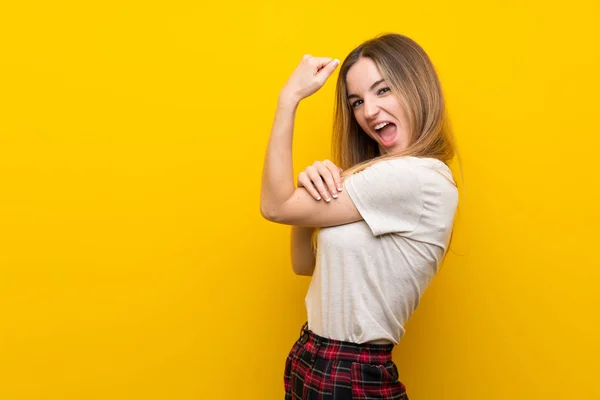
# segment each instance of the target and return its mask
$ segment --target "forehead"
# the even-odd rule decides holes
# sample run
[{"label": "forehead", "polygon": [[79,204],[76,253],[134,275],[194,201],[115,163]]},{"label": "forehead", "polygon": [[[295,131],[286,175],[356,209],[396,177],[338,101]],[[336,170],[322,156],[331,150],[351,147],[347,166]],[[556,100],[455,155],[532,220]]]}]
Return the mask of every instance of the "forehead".
[{"label": "forehead", "polygon": [[382,79],[382,75],[373,60],[362,56],[348,71],[346,78],[346,84],[348,89],[348,93],[358,94],[367,91],[372,84],[377,81]]}]

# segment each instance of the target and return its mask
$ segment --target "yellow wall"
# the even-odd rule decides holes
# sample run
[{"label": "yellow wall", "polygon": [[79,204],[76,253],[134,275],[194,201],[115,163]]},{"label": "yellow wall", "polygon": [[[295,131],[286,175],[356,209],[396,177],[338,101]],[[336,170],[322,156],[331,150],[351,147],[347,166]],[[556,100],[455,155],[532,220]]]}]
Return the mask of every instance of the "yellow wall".
[{"label": "yellow wall", "polygon": [[[571,399],[600,399],[597,375],[600,354],[598,228],[600,222],[598,172],[598,2],[575,0],[550,9],[547,2],[412,1],[408,2],[215,2],[210,9],[195,2],[58,1],[48,2],[12,1],[0,8],[0,399],[235,399],[282,399],[284,360],[306,317],[303,300],[310,279],[292,275],[289,262],[288,227],[268,223],[259,215],[259,189],[263,155],[279,88],[304,53],[342,58],[358,43],[380,32],[394,31],[410,35],[425,47],[439,69],[463,157],[467,191],[458,218],[454,251],[426,294],[394,356],[412,400]],[[298,169],[329,155],[333,86],[332,82],[301,106],[297,123],[295,164]]]}]

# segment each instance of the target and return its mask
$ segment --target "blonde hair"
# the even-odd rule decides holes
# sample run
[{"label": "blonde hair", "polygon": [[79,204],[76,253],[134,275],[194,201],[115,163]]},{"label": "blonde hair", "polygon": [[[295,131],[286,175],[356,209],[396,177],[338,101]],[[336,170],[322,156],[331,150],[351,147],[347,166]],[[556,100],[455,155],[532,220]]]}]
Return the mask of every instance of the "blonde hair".
[{"label": "blonde hair", "polygon": [[[442,89],[436,70],[426,52],[413,40],[401,34],[385,34],[366,41],[352,50],[340,66],[336,87],[334,113],[334,125],[332,139],[332,157],[335,164],[343,169],[343,178],[359,172],[379,161],[407,156],[436,158],[447,164],[451,161],[457,151],[454,138],[448,118]],[[369,58],[374,62],[392,92],[402,103],[408,116],[410,137],[409,144],[405,150],[392,154],[380,154],[378,143],[363,131],[355,117],[349,101],[346,77],[350,68],[361,58]],[[318,229],[313,234],[313,248],[316,249]]]}]

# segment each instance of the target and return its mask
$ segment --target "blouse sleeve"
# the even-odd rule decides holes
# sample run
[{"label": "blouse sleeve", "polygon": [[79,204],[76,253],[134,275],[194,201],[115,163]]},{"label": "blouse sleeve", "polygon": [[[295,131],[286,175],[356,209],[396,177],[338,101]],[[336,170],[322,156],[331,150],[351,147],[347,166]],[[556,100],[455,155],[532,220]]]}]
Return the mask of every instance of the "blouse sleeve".
[{"label": "blouse sleeve", "polygon": [[344,184],[349,195],[363,218],[375,236],[391,233],[402,233],[406,234],[412,232],[417,226],[423,210],[423,198],[417,172],[416,167],[402,158],[381,161],[345,179]]}]

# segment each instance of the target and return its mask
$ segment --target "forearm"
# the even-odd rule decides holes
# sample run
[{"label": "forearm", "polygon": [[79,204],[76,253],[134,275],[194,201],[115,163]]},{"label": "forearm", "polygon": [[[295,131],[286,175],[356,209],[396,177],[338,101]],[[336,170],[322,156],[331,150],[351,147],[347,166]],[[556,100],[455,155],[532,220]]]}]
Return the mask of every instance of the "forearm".
[{"label": "forearm", "polygon": [[293,131],[295,116],[299,101],[287,96],[283,93],[279,98],[271,133],[268,144],[264,162],[261,191],[261,211],[264,216],[270,219],[276,215],[279,208],[283,203],[291,197],[295,189],[293,171],[292,153]]},{"label": "forearm", "polygon": [[315,228],[308,228],[304,227],[292,226],[291,233],[291,261],[293,270],[296,274],[301,275],[311,276],[313,273],[316,261],[314,251],[312,247],[312,236]]}]

